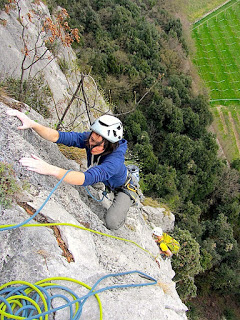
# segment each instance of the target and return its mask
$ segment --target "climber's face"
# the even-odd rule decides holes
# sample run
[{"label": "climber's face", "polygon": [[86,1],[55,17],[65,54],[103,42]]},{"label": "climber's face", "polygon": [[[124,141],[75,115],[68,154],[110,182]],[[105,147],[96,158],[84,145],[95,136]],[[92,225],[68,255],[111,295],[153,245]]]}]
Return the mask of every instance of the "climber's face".
[{"label": "climber's face", "polygon": [[158,236],[154,234],[152,236],[155,241],[159,241],[164,237],[162,236]]},{"label": "climber's face", "polygon": [[91,152],[91,154],[96,155],[98,155],[104,152],[104,146],[103,137],[94,132],[93,131],[89,139],[89,143]]}]

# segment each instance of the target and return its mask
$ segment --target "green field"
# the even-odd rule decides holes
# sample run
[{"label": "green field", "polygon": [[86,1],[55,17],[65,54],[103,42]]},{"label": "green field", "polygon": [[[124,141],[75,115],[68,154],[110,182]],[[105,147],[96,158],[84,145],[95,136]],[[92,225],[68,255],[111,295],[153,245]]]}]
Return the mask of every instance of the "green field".
[{"label": "green field", "polygon": [[196,49],[196,53],[193,60],[198,70],[200,76],[209,90],[211,109],[214,116],[213,129],[221,146],[224,155],[229,162],[240,157],[240,76],[240,5],[240,0],[232,0],[220,8],[203,18],[193,25],[192,31],[192,35],[195,41]]},{"label": "green field", "polygon": [[203,0],[199,1],[191,0],[178,0],[178,4],[181,8],[186,13],[188,17],[190,22],[193,22],[199,19],[212,10],[223,4],[227,0]]},{"label": "green field", "polygon": [[213,125],[212,126],[214,132],[217,136],[218,141],[221,146],[225,158],[230,162],[233,160],[240,158],[240,133],[239,135],[240,129],[240,106],[227,106],[229,107],[221,106],[214,106],[212,110],[214,117]]},{"label": "green field", "polygon": [[239,76],[240,68],[240,40],[240,26],[239,22],[240,18],[240,0],[233,0],[219,9],[193,25],[192,35],[195,40],[196,48],[197,49],[194,61],[198,69],[199,74],[204,81],[206,86],[209,90],[211,101],[213,103],[224,105],[240,104],[240,80]]}]

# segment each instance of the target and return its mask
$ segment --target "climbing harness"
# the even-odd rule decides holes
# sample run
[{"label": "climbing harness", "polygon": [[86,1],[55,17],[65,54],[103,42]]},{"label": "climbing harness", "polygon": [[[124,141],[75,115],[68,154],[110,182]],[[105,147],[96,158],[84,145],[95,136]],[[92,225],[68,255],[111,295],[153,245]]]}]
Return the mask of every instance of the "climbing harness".
[{"label": "climbing harness", "polygon": [[[135,204],[136,202],[138,197],[141,198],[141,194],[139,185],[138,183],[140,179],[139,174],[139,168],[135,165],[127,165],[127,177],[125,183],[121,186],[112,191],[116,193],[120,191],[128,195]],[[108,200],[110,200],[111,201],[112,200],[107,197],[107,195],[110,190],[108,190],[107,186],[106,188],[102,193],[102,198],[98,199],[91,193],[89,189],[85,186],[85,189],[90,196],[91,197],[96,201],[98,202],[102,202],[105,196]],[[90,168],[94,167],[98,165],[101,157],[101,155],[96,158],[96,156],[92,155],[91,156],[91,165],[88,167]]]},{"label": "climbing harness", "polygon": [[[21,319],[34,320],[36,319],[47,320],[49,315],[57,312],[65,308],[69,308],[69,320],[78,320],[81,316],[83,307],[88,298],[94,295],[98,302],[100,315],[100,320],[102,319],[102,305],[98,294],[108,290],[123,288],[148,286],[157,284],[157,280],[146,274],[137,270],[136,271],[132,271],[106,275],[102,277],[91,287],[86,284],[75,279],[63,277],[56,277],[44,279],[33,284],[23,281],[14,281],[4,284],[0,287],[0,311],[1,319],[9,318],[12,319]],[[108,286],[98,289],[95,288],[104,280],[111,277],[124,276],[130,274],[137,274],[142,278],[149,280],[151,282],[146,282]],[[90,291],[80,298],[76,293],[67,287],[51,281],[61,281],[74,283],[86,288]],[[59,302],[59,299],[63,300],[63,304],[57,307],[52,307],[53,303],[56,298]]]},{"label": "climbing harness", "polygon": [[128,195],[135,204],[137,200],[139,198],[141,198],[140,188],[138,183],[140,178],[139,177],[139,168],[135,165],[127,165],[127,178],[124,184],[124,185],[119,188],[116,189],[120,191],[121,191]]}]

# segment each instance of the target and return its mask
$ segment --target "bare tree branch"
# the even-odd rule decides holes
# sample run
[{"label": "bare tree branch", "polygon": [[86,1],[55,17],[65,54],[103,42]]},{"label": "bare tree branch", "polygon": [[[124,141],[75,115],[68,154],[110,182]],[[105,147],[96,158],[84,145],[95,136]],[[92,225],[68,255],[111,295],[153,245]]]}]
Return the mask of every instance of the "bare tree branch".
[{"label": "bare tree branch", "polygon": [[66,108],[60,120],[57,125],[56,129],[59,130],[60,126],[62,123],[69,109],[76,97],[77,93],[79,90],[82,84],[82,80],[83,81],[81,77],[81,80],[79,82],[74,94],[73,94],[71,99]]}]

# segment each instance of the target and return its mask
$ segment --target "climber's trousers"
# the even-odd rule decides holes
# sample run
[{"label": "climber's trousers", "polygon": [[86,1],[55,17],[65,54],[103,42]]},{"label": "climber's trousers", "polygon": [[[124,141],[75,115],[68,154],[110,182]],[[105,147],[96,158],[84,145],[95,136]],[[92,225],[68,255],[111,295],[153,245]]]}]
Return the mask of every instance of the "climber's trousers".
[{"label": "climber's trousers", "polygon": [[105,216],[105,220],[106,226],[109,229],[118,229],[124,224],[128,211],[130,207],[133,203],[133,200],[126,193],[119,191],[115,194],[115,196],[112,204],[108,210]]}]

